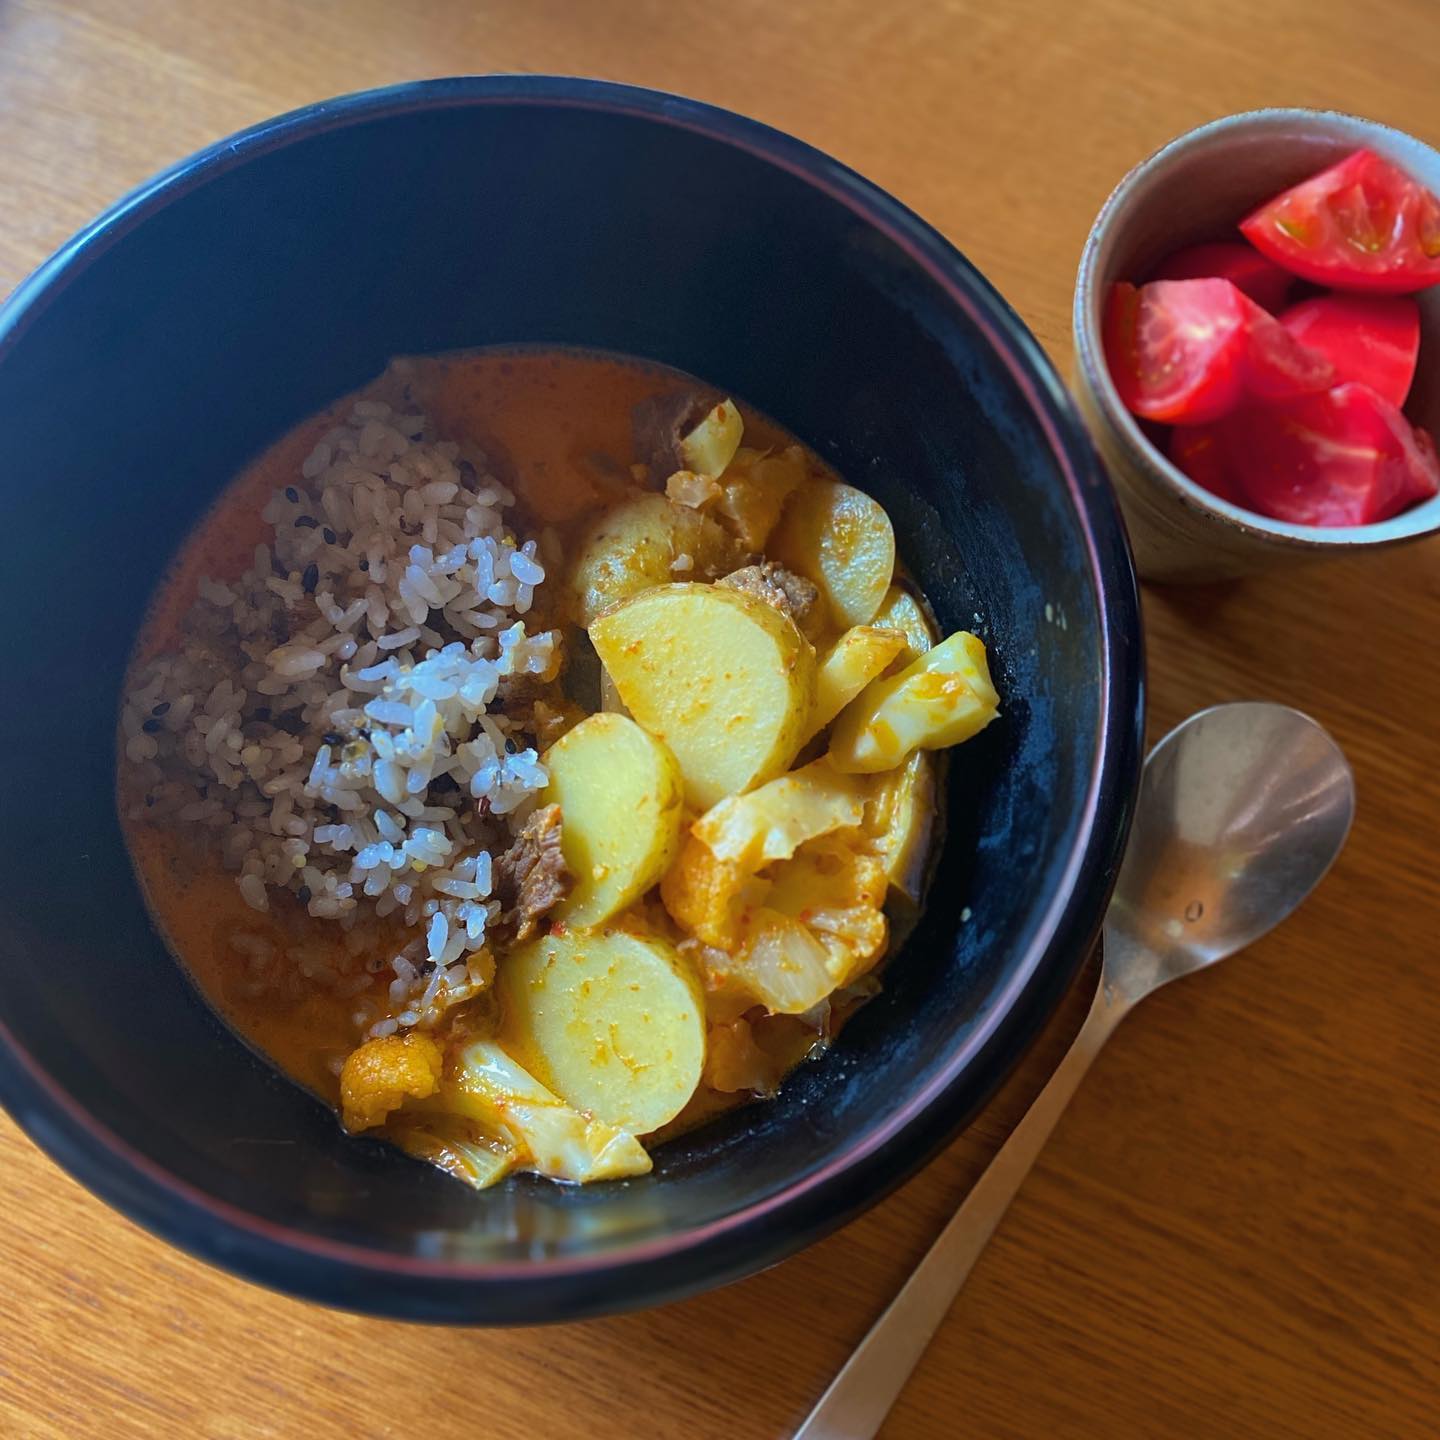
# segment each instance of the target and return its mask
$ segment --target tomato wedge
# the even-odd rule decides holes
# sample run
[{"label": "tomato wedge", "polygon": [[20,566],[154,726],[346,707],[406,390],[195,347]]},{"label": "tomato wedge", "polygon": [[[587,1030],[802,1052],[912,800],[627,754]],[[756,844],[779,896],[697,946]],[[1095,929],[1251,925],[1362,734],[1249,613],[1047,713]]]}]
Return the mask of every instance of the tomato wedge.
[{"label": "tomato wedge", "polygon": [[1168,454],[1173,464],[1203,488],[1220,498],[1244,507],[1248,503],[1233,478],[1222,432],[1217,425],[1177,426],[1171,433]]},{"label": "tomato wedge", "polygon": [[1104,345],[1112,377],[1124,405],[1141,418],[1177,424],[1197,424],[1215,420],[1235,409],[1247,395],[1275,401],[1323,390],[1332,383],[1334,372],[1328,360],[1298,344],[1274,318],[1224,278],[1153,282],[1137,288],[1121,281],[1112,287],[1104,321]]},{"label": "tomato wedge", "polygon": [[1351,382],[1279,405],[1251,407],[1235,413],[1219,426],[1228,471],[1249,507],[1272,518],[1303,525],[1340,526],[1376,523],[1440,492],[1440,468],[1430,436],[1413,428],[1397,408],[1364,385]]},{"label": "tomato wedge", "polygon": [[1334,288],[1384,294],[1406,294],[1440,282],[1440,200],[1394,165],[1364,148],[1261,206],[1240,224],[1241,231],[1262,253],[1297,276]]},{"label": "tomato wedge", "polygon": [[1280,323],[1300,343],[1330,359],[1338,381],[1354,381],[1368,386],[1395,406],[1403,405],[1413,383],[1420,343],[1420,314],[1415,299],[1405,296],[1326,295],[1303,301],[1281,314]]},{"label": "tomato wedge", "polygon": [[1157,268],[1151,279],[1176,280],[1214,278],[1230,280],[1240,291],[1269,312],[1279,312],[1295,283],[1294,277],[1246,242],[1235,241],[1201,244],[1185,248],[1172,255]]}]

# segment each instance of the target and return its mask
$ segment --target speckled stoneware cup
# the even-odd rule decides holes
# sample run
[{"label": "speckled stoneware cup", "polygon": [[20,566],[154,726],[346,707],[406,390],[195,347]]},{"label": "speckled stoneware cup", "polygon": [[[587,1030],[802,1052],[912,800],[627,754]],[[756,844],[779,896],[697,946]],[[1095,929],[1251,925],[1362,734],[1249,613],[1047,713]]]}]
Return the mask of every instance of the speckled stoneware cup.
[{"label": "speckled stoneware cup", "polygon": [[[1300,109],[1265,109],[1226,117],[1182,135],[1131,171],[1111,194],[1090,232],[1080,263],[1073,313],[1077,396],[1118,490],[1140,574],[1153,580],[1204,581],[1254,573],[1281,564],[1396,544],[1440,532],[1440,496],[1378,525],[1329,528],[1301,526],[1272,520],[1219,499],[1189,479],[1154,446],[1121,402],[1104,361],[1100,327],[1104,298],[1114,280],[1142,280],[1164,257],[1191,243],[1236,237],[1235,224],[1259,204],[1363,145],[1388,158],[1440,194],[1440,153],[1413,137],[1378,123],[1343,114]],[[1421,294],[1422,338],[1419,368],[1406,413],[1433,432],[1440,428],[1440,286]]]}]

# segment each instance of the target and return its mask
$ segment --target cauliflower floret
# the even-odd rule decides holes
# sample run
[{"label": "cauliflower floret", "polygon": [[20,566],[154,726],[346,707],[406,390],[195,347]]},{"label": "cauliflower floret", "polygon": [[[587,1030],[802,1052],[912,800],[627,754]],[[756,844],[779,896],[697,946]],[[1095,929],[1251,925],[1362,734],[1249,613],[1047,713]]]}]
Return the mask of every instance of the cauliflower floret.
[{"label": "cauliflower floret", "polygon": [[858,848],[864,843],[857,833],[838,832],[805,845],[788,864],[779,868],[766,905],[794,918],[806,928],[827,954],[826,967],[835,988],[844,987],[863,974],[883,953],[888,937],[887,923],[881,907],[887,894],[887,879],[883,860]]},{"label": "cauliflower floret", "polygon": [[682,850],[683,874],[679,862],[667,878],[671,890],[661,890],[671,915],[706,944],[698,953],[707,989],[744,992],[775,1014],[801,1014],[864,973],[884,952],[889,930],[881,907],[887,894],[884,862],[865,850],[865,836],[849,828],[801,845],[792,858],[769,867],[768,873],[736,881],[737,865],[717,859],[692,835]]},{"label": "cauliflower floret", "polygon": [[823,759],[776,778],[747,793],[721,800],[695,822],[691,833],[723,861],[736,863],[752,873],[777,860],[789,860],[802,844],[834,831],[860,826],[873,788],[866,777],[840,774]]},{"label": "cauliflower floret", "polygon": [[669,476],[665,484],[666,497],[673,503],[700,511],[720,494],[719,484],[714,478],[687,470],[680,470]]},{"label": "cauliflower floret", "polygon": [[343,1125],[354,1133],[383,1124],[387,1117],[408,1099],[427,1100],[439,1090],[445,1063],[439,1044],[427,1034],[413,1031],[370,1039],[362,1043],[345,1060],[340,1077]]},{"label": "cauliflower floret", "polygon": [[721,800],[694,823],[660,889],[663,902],[676,922],[706,944],[730,951],[738,946],[750,912],[765,901],[770,882],[751,878],[775,861],[789,860],[804,843],[835,830],[851,830],[862,822],[871,788],[862,777],[841,775],[822,760],[771,781],[750,792]]},{"label": "cauliflower floret", "polygon": [[786,501],[806,479],[806,468],[802,451],[793,446],[777,455],[741,446],[720,479],[720,495],[716,508],[717,513],[747,551],[761,552],[778,521]]},{"label": "cauliflower floret", "polygon": [[677,923],[707,945],[728,951],[738,944],[740,924],[745,907],[745,893],[750,876],[742,865],[717,858],[707,845],[693,834],[686,834],[676,860],[662,879],[660,891],[665,908]]}]

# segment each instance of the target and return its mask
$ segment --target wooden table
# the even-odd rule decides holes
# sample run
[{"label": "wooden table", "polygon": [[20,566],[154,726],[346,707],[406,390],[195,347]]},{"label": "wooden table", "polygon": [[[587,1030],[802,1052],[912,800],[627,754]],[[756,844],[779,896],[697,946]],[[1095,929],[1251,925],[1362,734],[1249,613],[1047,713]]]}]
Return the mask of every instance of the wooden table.
[{"label": "wooden table", "polygon": [[[1435,665],[1440,543],[1381,559],[1230,587],[1147,593],[1154,733],[1217,700],[1266,696],[1310,710],[1340,738],[1359,775],[1359,815],[1347,855],[1304,913],[1240,960],[1161,994],[1135,1016],[1098,1064],[888,1425],[886,1436],[1099,1440],[1270,1437],[1433,1437],[1440,1428],[1440,891],[1435,858],[1440,800],[1440,672]],[[1062,366],[1068,365],[1070,281],[1090,218],[1125,167],[1180,130],[1225,112],[1278,101],[1352,108],[1440,141],[1434,84],[1440,10],[1431,0],[1222,0],[1157,7],[1144,0],[820,0],[786,6],[758,0],[259,1],[174,6],[155,0],[0,1],[0,293],[110,200],[174,158],[263,117],[337,92],[462,70],[575,71],[677,90],[754,115],[818,144],[886,186],[949,234],[1009,297]],[[581,1437],[784,1437],[870,1323],[1048,1074],[1088,998],[1079,992],[986,1115],[922,1176],[850,1228],[766,1275],[689,1303],[620,1320],[523,1332],[430,1331],[334,1314],[266,1293],[188,1259],[132,1227],[71,1182],[0,1116],[0,1433],[7,1437]]]}]

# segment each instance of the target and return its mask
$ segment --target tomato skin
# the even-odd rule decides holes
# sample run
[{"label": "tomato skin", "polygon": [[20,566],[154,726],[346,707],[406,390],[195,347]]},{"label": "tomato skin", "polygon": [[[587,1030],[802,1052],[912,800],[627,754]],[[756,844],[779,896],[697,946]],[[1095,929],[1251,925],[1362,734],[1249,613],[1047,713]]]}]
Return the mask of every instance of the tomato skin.
[{"label": "tomato skin", "polygon": [[1112,286],[1104,319],[1104,345],[1112,379],[1125,406],[1140,418],[1174,424],[1201,424],[1220,418],[1235,409],[1247,395],[1274,401],[1323,390],[1334,380],[1329,361],[1298,344],[1276,320],[1225,279],[1198,279],[1182,281],[1154,281],[1138,288],[1122,282]]},{"label": "tomato skin", "polygon": [[1173,464],[1204,489],[1222,499],[1244,507],[1247,503],[1231,472],[1229,459],[1220,426],[1212,425],[1174,427],[1169,439],[1168,454]]},{"label": "tomato skin", "polygon": [[1222,241],[1186,247],[1167,258],[1155,271],[1151,278],[1158,280],[1178,280],[1211,278],[1228,279],[1244,294],[1271,313],[1277,313],[1284,305],[1295,282],[1294,276],[1247,243],[1239,241]]},{"label": "tomato skin", "polygon": [[1264,255],[1297,276],[1334,289],[1381,294],[1409,294],[1440,281],[1440,200],[1394,165],[1363,148],[1267,202],[1240,223],[1241,232]]},{"label": "tomato skin", "polygon": [[1352,382],[1281,404],[1249,407],[1233,414],[1218,426],[1228,470],[1248,507],[1274,519],[1309,526],[1343,526],[1369,524],[1387,519],[1440,491],[1440,467],[1429,435],[1413,428],[1397,408],[1364,385]]},{"label": "tomato skin", "polygon": [[[1238,402],[1241,392],[1240,358],[1244,344],[1239,312],[1218,290],[1220,305],[1211,305],[1208,319],[1201,310],[1193,324],[1188,323],[1185,306],[1169,314],[1155,298],[1185,286],[1225,286],[1228,282],[1194,281],[1186,282],[1156,282],[1139,289],[1122,281],[1113,286],[1106,311],[1104,330],[1106,356],[1114,383],[1126,408],[1143,418],[1170,423],[1199,423],[1228,413]],[[1167,320],[1172,321],[1173,343],[1167,343],[1163,333]]]},{"label": "tomato skin", "polygon": [[1299,342],[1329,358],[1339,381],[1353,381],[1367,385],[1395,406],[1403,406],[1413,382],[1420,344],[1420,317],[1417,302],[1408,296],[1367,296],[1335,294],[1305,300],[1285,311],[1279,318],[1286,330]]}]

